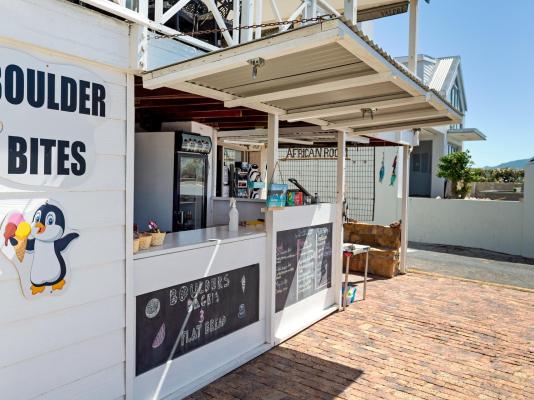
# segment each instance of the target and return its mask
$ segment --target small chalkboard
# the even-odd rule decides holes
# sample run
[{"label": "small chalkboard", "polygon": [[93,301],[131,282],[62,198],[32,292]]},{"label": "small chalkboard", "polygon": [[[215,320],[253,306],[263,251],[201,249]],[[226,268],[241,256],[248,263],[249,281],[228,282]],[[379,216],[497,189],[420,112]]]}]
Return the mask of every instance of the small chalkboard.
[{"label": "small chalkboard", "polygon": [[182,355],[256,322],[259,320],[259,263],[249,266],[144,294],[136,297],[136,376],[146,372]]},{"label": "small chalkboard", "polygon": [[332,253],[332,223],[277,232],[276,269],[276,312],[282,311],[286,307],[327,288],[331,287]]}]

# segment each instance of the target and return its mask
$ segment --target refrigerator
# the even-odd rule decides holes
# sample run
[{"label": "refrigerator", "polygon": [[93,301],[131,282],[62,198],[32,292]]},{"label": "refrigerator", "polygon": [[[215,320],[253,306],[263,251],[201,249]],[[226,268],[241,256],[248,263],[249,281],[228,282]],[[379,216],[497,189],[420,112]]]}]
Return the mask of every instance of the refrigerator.
[{"label": "refrigerator", "polygon": [[135,142],[135,170],[134,221],[142,231],[147,229],[148,221],[153,220],[157,222],[162,231],[172,232],[206,228],[207,202],[207,188],[209,169],[208,156],[211,150],[211,141],[209,137],[186,132],[137,132]]}]

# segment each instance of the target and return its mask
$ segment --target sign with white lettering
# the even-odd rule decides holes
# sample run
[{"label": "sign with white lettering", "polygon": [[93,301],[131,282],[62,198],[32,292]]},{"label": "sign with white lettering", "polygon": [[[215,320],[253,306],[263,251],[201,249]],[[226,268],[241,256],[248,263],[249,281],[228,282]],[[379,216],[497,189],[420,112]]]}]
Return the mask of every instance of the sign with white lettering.
[{"label": "sign with white lettering", "polygon": [[276,263],[276,279],[275,312],[279,312],[285,308],[317,293],[331,287],[332,261],[332,223],[319,225],[277,232]]},{"label": "sign with white lettering", "polygon": [[54,64],[20,51],[0,46],[0,183],[8,186],[24,188],[33,187],[70,187],[79,185],[88,177],[94,166],[95,157],[94,134],[96,128],[106,120],[106,87],[100,77],[87,69],[65,64]]},{"label": "sign with white lettering", "polygon": [[259,320],[259,263],[249,266],[144,294],[136,297],[136,376],[144,373],[182,355],[254,323]]}]

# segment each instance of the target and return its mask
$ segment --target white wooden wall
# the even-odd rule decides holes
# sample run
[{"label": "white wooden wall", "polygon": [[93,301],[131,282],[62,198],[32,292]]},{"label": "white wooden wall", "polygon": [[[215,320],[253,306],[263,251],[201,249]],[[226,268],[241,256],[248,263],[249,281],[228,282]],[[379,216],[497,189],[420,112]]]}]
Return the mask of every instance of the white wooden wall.
[{"label": "white wooden wall", "polygon": [[[107,87],[107,118],[94,132],[96,157],[94,171],[80,186],[50,190],[45,188],[19,190],[7,185],[0,187],[0,219],[10,209],[32,207],[44,199],[54,198],[61,203],[69,226],[79,231],[80,237],[74,242],[68,255],[72,283],[62,295],[27,300],[22,294],[15,268],[0,255],[0,394],[1,399],[114,399],[123,397],[125,390],[125,182],[126,124],[126,69],[129,64],[128,25],[63,1],[53,0],[26,0],[22,1],[0,0],[0,46],[13,48],[54,64],[65,64],[83,68],[99,76]],[[60,111],[50,111],[50,119],[43,120],[41,124],[52,124]],[[28,114],[29,121],[36,116]]]}]

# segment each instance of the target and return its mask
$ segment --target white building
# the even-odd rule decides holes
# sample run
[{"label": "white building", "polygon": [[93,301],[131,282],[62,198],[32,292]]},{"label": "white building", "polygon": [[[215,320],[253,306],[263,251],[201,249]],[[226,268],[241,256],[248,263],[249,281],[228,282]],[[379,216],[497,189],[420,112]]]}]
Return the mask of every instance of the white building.
[{"label": "white building", "polygon": [[[447,99],[454,107],[464,114],[463,120],[459,124],[430,127],[421,129],[419,146],[414,147],[411,155],[410,180],[410,196],[425,197],[431,197],[444,196],[444,179],[437,177],[439,159],[443,156],[456,151],[464,151],[464,142],[486,140],[486,136],[476,128],[466,128],[465,124],[467,108],[467,103],[460,56],[453,56],[436,58],[423,54],[417,56],[417,75],[424,83]],[[397,59],[406,66],[408,62],[407,57]]]}]

